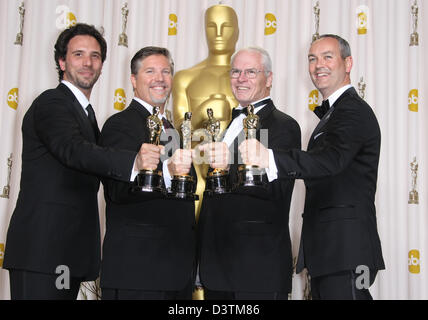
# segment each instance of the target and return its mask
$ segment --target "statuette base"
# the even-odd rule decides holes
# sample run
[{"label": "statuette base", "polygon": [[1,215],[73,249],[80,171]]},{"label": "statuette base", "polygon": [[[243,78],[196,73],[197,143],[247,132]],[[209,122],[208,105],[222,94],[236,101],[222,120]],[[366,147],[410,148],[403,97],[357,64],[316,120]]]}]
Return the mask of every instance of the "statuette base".
[{"label": "statuette base", "polygon": [[135,185],[133,188],[134,191],[164,193],[165,191],[163,185],[163,181],[162,172],[157,170],[141,170],[137,176],[135,180]]}]

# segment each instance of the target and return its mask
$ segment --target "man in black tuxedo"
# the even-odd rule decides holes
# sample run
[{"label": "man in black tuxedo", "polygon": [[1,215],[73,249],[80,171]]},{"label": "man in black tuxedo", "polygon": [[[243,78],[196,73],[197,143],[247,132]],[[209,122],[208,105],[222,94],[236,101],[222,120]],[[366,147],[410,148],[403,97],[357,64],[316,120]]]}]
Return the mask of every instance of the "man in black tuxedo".
[{"label": "man in black tuxedo", "polygon": [[[347,41],[336,35],[324,35],[319,39],[312,43],[308,56],[311,79],[324,98],[323,104],[315,109],[315,113],[321,120],[312,134],[306,151],[296,150],[282,151],[274,155],[280,179],[304,179],[306,187],[306,194],[301,241],[297,266],[297,273],[306,267],[311,278],[311,290],[313,299],[372,299],[368,288],[373,282],[378,270],[385,269],[377,227],[375,205],[375,196],[381,137],[378,122],[370,106],[361,98],[350,84],[350,73],[353,62],[349,45]],[[266,156],[267,150],[261,146],[260,158]]]},{"label": "man in black tuxedo", "polygon": [[[134,299],[155,300],[191,299],[194,280],[194,270],[196,249],[195,236],[195,212],[194,201],[162,197],[158,195],[132,192],[132,184],[128,182],[121,182],[106,178],[104,184],[106,203],[106,233],[103,246],[103,257],[101,267],[102,299]],[[173,71],[173,62],[168,49],[156,47],[145,47],[138,51],[131,61],[131,80],[134,90],[134,98],[128,107],[123,111],[114,115],[107,120],[102,130],[100,145],[130,150],[137,150],[143,141],[143,147],[158,149],[155,145],[150,144],[150,132],[146,124],[147,118],[152,115],[154,105],[160,108],[159,116],[164,123],[165,138],[161,137],[161,143],[173,138],[164,148],[171,150],[172,158],[161,156],[162,162],[157,166],[145,168],[162,170],[166,188],[171,187],[171,176],[187,174],[192,168],[192,151],[179,148],[178,135],[165,116],[165,106],[171,90]]]},{"label": "man in black tuxedo", "polygon": [[[81,281],[95,280],[98,276],[100,263],[100,236],[97,194],[99,187],[99,176],[120,180],[129,181],[132,172],[143,167],[144,151],[139,149],[131,151],[99,147],[97,143],[99,132],[94,112],[89,102],[92,89],[100,74],[107,50],[106,42],[101,35],[94,27],[84,24],[79,24],[62,32],[59,36],[55,46],[55,59],[61,83],[54,89],[47,90],[37,97],[25,115],[22,126],[23,138],[22,167],[20,190],[15,210],[12,216],[7,235],[4,267],[10,271],[11,299],[76,299]],[[159,162],[160,149],[157,158]]]},{"label": "man in black tuxedo", "polygon": [[[199,271],[200,280],[203,286],[206,299],[286,299],[291,291],[292,265],[292,251],[288,224],[290,203],[294,184],[294,180],[278,180],[273,158],[277,151],[300,147],[301,141],[300,127],[294,119],[278,110],[270,98],[270,91],[273,79],[271,58],[263,48],[253,47],[237,51],[231,58],[231,86],[234,96],[240,104],[233,111],[232,120],[227,129],[222,142],[211,143],[201,146],[212,168],[229,170],[230,185],[236,185],[238,164],[247,163],[239,145],[243,161],[239,160],[238,143],[244,141],[243,121],[246,117],[245,112],[249,103],[255,107],[254,112],[259,118],[258,134],[260,139],[264,140],[269,151],[268,157],[267,174],[263,177],[267,187],[260,193],[249,190],[223,194],[204,195],[199,224],[200,248]],[[245,152],[251,153],[257,151],[251,148]]]}]

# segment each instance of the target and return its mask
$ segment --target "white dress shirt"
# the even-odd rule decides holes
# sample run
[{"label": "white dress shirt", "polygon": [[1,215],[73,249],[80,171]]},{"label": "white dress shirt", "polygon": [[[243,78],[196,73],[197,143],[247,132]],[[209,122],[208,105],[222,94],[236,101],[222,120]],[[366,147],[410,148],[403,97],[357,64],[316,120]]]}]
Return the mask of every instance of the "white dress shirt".
[{"label": "white dress shirt", "polygon": [[88,114],[86,108],[90,103],[86,96],[83,93],[83,92],[74,85],[71,83],[65,80],[62,80],[61,83],[62,83],[68,87],[72,92],[82,107],[87,116]]},{"label": "white dress shirt", "polygon": [[[171,187],[171,182],[172,178],[168,168],[169,159],[163,162],[162,170],[163,172],[163,177],[166,189]],[[136,97],[132,98],[137,101],[140,104],[151,114],[153,114],[153,106],[152,106],[144,101]],[[135,177],[138,175],[139,171],[134,169],[131,175],[131,181],[134,181]],[[167,119],[165,115],[165,112],[162,114],[159,112],[158,116],[161,121],[163,117],[164,118]],[[162,131],[165,131],[164,127]]]},{"label": "white dress shirt", "polygon": [[347,90],[353,86],[351,84],[347,84],[349,85],[346,85],[337,90],[332,94],[328,97],[329,105],[332,106],[339,97]]},{"label": "white dress shirt", "polygon": [[[226,132],[224,136],[223,141],[230,147],[235,139],[243,129],[243,121],[246,116],[242,113],[233,120]],[[273,151],[270,149],[268,149],[269,155],[269,167],[265,168],[269,183],[278,178],[277,172],[278,172],[274,158]],[[260,110],[264,108],[265,104],[254,108],[254,114],[257,114]],[[258,102],[266,99],[270,99],[270,96],[261,99],[252,103],[252,104],[256,104]],[[240,104],[236,109],[240,110],[244,108]]]}]

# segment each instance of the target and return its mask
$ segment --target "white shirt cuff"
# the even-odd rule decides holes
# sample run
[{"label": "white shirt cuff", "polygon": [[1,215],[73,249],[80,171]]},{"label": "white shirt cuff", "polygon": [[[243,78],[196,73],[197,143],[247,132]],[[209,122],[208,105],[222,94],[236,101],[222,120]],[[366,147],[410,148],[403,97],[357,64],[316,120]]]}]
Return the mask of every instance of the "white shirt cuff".
[{"label": "white shirt cuff", "polygon": [[265,169],[269,182],[271,182],[277,179],[278,177],[278,172],[274,157],[273,151],[270,149],[268,149],[269,155],[269,167]]},{"label": "white shirt cuff", "polygon": [[[168,167],[168,163],[169,159],[165,161],[164,160],[162,169],[163,173],[163,177],[166,189],[171,187],[171,182],[172,178],[169,172]],[[135,164],[136,160],[135,159],[134,163],[130,178],[130,182],[134,182],[134,181],[136,177],[139,173],[139,170],[135,170]]]},{"label": "white shirt cuff", "polygon": [[139,172],[139,170],[135,170],[136,164],[136,159],[138,158],[135,158],[131,173],[130,177],[130,181],[133,182],[134,182],[135,179]]},{"label": "white shirt cuff", "polygon": [[167,159],[167,160],[163,162],[163,166],[162,169],[163,173],[163,177],[166,189],[169,189],[171,186],[171,182],[172,178],[169,171],[168,167],[169,159]]}]

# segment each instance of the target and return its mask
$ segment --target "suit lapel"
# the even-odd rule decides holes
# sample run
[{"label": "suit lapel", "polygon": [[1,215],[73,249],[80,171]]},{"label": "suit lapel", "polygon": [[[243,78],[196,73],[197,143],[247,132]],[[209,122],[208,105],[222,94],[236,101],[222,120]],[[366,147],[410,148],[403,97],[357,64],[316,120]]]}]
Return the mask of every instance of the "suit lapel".
[{"label": "suit lapel", "polygon": [[[133,110],[140,116],[141,122],[141,130],[137,131],[141,134],[140,138],[142,143],[149,143],[150,132],[147,126],[147,119],[151,114],[146,108],[137,101],[133,99],[128,108],[129,110]],[[167,158],[171,157],[173,152],[176,149],[174,148],[182,146],[180,140],[172,142],[172,147],[168,151]],[[160,145],[165,145],[170,142],[167,138],[164,131],[161,133]],[[162,171],[162,161],[160,161],[157,169]],[[179,139],[179,136],[173,136],[172,139]]]},{"label": "suit lapel", "polygon": [[69,88],[65,84],[60,83],[57,87],[57,89],[69,98],[70,102],[67,106],[71,112],[75,114],[78,122],[82,130],[87,138],[91,141],[96,142],[96,138],[91,124],[86,114],[77,99]]},{"label": "suit lapel", "polygon": [[263,107],[257,114],[259,117],[260,122],[259,123],[259,127],[257,130],[269,128],[270,124],[272,118],[270,117],[273,111],[276,109],[274,105],[272,100],[270,100],[268,104]]},{"label": "suit lapel", "polygon": [[[151,114],[146,108],[137,101],[133,99],[131,103],[128,107],[128,109],[133,110],[134,110],[138,113],[141,118],[141,125],[143,130],[144,142],[148,143],[148,137],[151,135],[147,126],[147,119]],[[165,145],[166,142],[165,137],[162,137],[165,133],[163,131],[161,137],[160,145]]]},{"label": "suit lapel", "polygon": [[309,141],[308,148],[309,150],[312,145],[313,141],[314,142],[318,135],[322,134],[321,131],[323,127],[327,124],[333,114],[334,111],[338,108],[340,108],[341,101],[347,96],[357,94],[354,88],[352,87],[351,87],[344,92],[334,103],[320,121],[314,130]]},{"label": "suit lapel", "polygon": [[[231,177],[231,181],[232,185],[237,182],[237,169],[239,165],[242,160],[239,154],[238,148],[240,143],[244,141],[245,137],[244,129],[242,130],[235,139],[232,144],[230,148],[230,152],[233,152],[234,157],[234,161],[231,165],[229,170]],[[259,117],[259,123],[257,129],[256,135],[260,141],[260,129],[264,129],[269,128],[270,124],[272,118],[270,117],[273,111],[276,109],[274,105],[272,100],[270,100],[267,105],[264,106],[257,114]]]},{"label": "suit lapel", "polygon": [[146,126],[146,120],[149,115],[150,117],[150,114],[146,108],[138,102],[137,101],[133,99],[128,107],[128,108],[132,110],[136,110],[139,115],[141,116],[142,124],[142,125]]},{"label": "suit lapel", "polygon": [[308,141],[313,142],[315,138],[315,136],[316,138],[318,134],[320,134],[321,129],[324,127],[330,118],[335,108],[335,106],[332,106],[319,122],[312,134],[310,140]]}]

